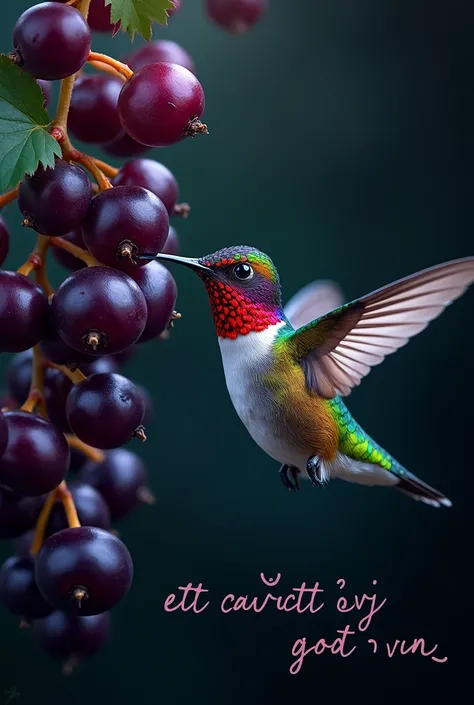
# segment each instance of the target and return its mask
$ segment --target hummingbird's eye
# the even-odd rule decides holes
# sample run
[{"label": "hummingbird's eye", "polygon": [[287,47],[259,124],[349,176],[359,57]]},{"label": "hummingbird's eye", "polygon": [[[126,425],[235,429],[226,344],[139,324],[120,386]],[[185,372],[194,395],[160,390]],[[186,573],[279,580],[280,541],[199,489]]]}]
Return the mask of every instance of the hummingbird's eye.
[{"label": "hummingbird's eye", "polygon": [[236,278],[240,280],[250,280],[253,276],[254,272],[253,268],[249,265],[245,263],[240,263],[233,267],[233,272]]}]

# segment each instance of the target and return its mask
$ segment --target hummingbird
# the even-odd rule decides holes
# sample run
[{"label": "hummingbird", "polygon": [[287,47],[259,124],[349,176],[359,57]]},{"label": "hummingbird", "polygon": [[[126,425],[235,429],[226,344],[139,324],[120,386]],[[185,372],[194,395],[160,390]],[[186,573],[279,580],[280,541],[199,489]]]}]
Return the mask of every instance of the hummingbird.
[{"label": "hummingbird", "polygon": [[186,265],[198,274],[206,287],[220,348],[227,387],[235,410],[255,442],[281,466],[279,471],[282,482],[290,490],[299,489],[299,478],[309,478],[313,486],[320,486],[335,478],[362,485],[393,487],[416,500],[435,507],[453,505],[444,494],[410,472],[365,432],[346,407],[344,400],[372,368],[422,330],[474,282],[474,256],[454,260],[424,270],[390,284],[348,303],[342,304],[340,289],[331,282],[316,282],[305,287],[283,307],[279,273],[269,256],[251,246],[231,246],[201,258],[190,258],[166,254],[141,257]]}]

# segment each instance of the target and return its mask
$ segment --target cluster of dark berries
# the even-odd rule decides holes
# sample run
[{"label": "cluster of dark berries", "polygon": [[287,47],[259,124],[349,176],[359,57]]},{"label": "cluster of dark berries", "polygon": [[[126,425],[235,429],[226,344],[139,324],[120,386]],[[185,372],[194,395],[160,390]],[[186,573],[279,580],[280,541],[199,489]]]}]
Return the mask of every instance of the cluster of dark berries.
[{"label": "cluster of dark berries", "polygon": [[[189,205],[178,203],[179,189],[175,177],[165,165],[142,156],[152,147],[168,146],[208,130],[201,121],[205,96],[190,56],[182,47],[168,40],[156,40],[130,54],[123,62],[91,51],[91,30],[115,33],[121,24],[111,25],[110,7],[102,0],[68,2],[59,0],[35,5],[21,15],[14,29],[11,60],[36,79],[42,90],[46,108],[51,98],[51,81],[62,80],[58,108],[49,130],[61,147],[62,155],[51,169],[41,166],[1,199],[5,204],[17,197],[23,225],[38,232],[36,248],[17,271],[0,270],[0,353],[13,353],[0,412],[0,538],[15,540],[14,553],[0,568],[0,601],[25,624],[31,624],[40,644],[50,655],[63,659],[67,670],[100,647],[108,635],[109,611],[128,593],[134,570],[130,554],[111,526],[140,504],[153,502],[143,464],[137,455],[122,447],[132,439],[146,440],[144,425],[151,412],[147,392],[121,374],[120,366],[141,343],[165,336],[176,317],[177,286],[168,269],[152,259],[158,252],[177,254],[178,240],[169,218],[188,215]],[[267,3],[263,0],[207,0],[208,16],[231,31],[242,32],[257,21]],[[135,157],[118,169],[76,150],[69,136],[100,147],[114,156]],[[55,292],[49,283],[45,265],[49,250],[70,273]],[[9,235],[0,216],[0,266],[8,254]],[[106,73],[82,73],[86,62]]]}]

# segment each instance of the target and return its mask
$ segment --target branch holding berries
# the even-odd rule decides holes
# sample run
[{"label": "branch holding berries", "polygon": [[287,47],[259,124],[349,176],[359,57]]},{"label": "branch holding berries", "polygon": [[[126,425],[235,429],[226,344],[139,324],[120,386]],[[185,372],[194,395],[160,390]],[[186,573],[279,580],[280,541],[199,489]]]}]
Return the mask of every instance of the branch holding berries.
[{"label": "branch holding berries", "polygon": [[[123,518],[140,503],[153,504],[144,466],[136,454],[121,447],[131,440],[146,441],[144,421],[149,412],[145,391],[120,374],[119,360],[143,342],[166,338],[180,314],[176,312],[177,286],[167,268],[151,258],[160,252],[177,254],[179,243],[169,219],[188,216],[190,205],[178,202],[179,190],[175,176],[162,164],[146,158],[134,158],[119,169],[74,147],[73,140],[99,145],[112,156],[140,157],[151,148],[167,146],[208,133],[203,117],[205,98],[190,55],[171,40],[151,41],[153,21],[164,25],[180,4],[179,0],[58,0],[35,5],[21,15],[13,31],[13,51],[0,57],[0,210],[17,200],[22,225],[38,234],[33,251],[16,271],[0,270],[0,352],[15,353],[8,372],[9,399],[0,412],[0,537],[18,539],[17,553],[0,568],[0,600],[26,624],[32,623],[42,645],[50,654],[65,657],[65,673],[104,642],[108,629],[108,611],[129,592],[134,570],[130,553],[112,529],[111,522]],[[266,1],[230,0],[218,3],[206,0],[209,17],[233,33],[242,32],[257,21]],[[91,30],[142,35],[149,43],[131,54],[124,63],[91,48]],[[71,272],[55,292],[49,281],[47,266],[50,253]],[[52,81],[62,81],[54,119],[47,113]],[[8,254],[9,232],[0,215],[0,266]],[[75,467],[77,479],[68,480]],[[107,553],[107,568],[100,559]],[[86,66],[98,73],[85,73]]]}]

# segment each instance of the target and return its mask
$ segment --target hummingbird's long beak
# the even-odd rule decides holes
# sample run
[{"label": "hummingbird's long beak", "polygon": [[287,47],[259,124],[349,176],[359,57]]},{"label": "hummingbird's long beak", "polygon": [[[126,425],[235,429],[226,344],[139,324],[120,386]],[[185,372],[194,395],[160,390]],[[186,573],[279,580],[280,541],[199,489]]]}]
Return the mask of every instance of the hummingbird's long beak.
[{"label": "hummingbird's long beak", "polygon": [[210,268],[203,265],[195,258],[190,258],[167,254],[161,253],[156,254],[158,255],[148,255],[144,254],[138,256],[138,259],[145,260],[159,260],[178,263],[188,267],[195,270],[207,271],[211,271]]}]

